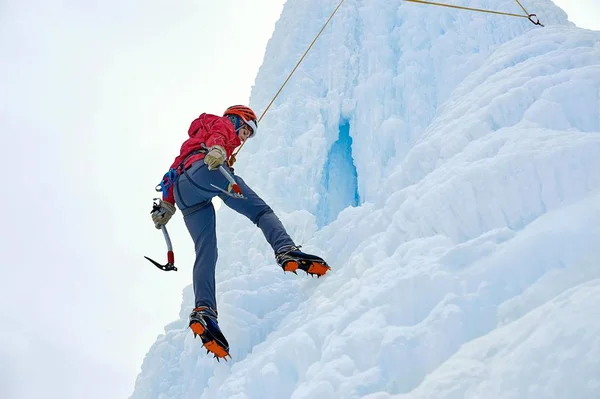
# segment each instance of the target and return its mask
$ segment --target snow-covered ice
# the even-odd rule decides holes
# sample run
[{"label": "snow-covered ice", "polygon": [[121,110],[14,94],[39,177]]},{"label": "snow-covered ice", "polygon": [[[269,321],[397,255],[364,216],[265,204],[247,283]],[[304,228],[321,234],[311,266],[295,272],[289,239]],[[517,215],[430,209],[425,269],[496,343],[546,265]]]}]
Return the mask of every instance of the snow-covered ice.
[{"label": "snow-covered ice", "polygon": [[[371,398],[600,398],[600,121],[600,32],[579,29],[567,22],[565,13],[548,0],[528,0],[525,5],[548,26],[536,28],[526,20],[418,5],[399,0],[347,0],[264,119],[260,133],[241,152],[235,169],[276,211],[298,244],[328,260],[333,270],[322,280],[282,273],[260,231],[247,220],[223,206],[218,213],[219,257],[217,282],[220,324],[231,345],[232,361],[218,363],[206,354],[187,328],[187,317],[193,305],[191,285],[184,290],[181,312],[158,339],[145,358],[132,398]],[[263,110],[339,1],[335,0],[288,0],[275,29],[254,86],[251,106]],[[519,12],[515,1],[457,0],[457,4]],[[180,272],[191,274],[191,267],[180,266]]]}]

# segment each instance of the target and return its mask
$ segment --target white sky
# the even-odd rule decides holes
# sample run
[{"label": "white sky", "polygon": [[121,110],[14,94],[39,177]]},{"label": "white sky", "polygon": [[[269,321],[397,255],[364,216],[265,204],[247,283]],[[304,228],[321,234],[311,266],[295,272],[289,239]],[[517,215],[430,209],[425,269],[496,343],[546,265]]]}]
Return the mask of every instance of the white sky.
[{"label": "white sky", "polygon": [[1,160],[6,178],[2,197],[5,227],[0,246],[4,259],[0,288],[0,398],[126,398],[131,392],[144,356],[165,325],[176,318],[180,308],[182,288],[191,282],[191,245],[179,213],[171,229],[180,272],[164,273],[149,264],[143,254],[166,262],[166,249],[162,235],[152,227],[149,217],[155,186],[176,155],[192,119],[204,111],[219,113],[233,103],[247,103],[253,81],[262,60],[264,49],[282,9],[283,0],[197,0],[132,2],[67,0],[60,2],[3,2],[0,6],[0,126],[5,151]]},{"label": "white sky", "polygon": [[[282,8],[283,0],[198,0],[130,2],[111,0],[44,2],[31,0],[0,4],[0,132],[5,150],[1,160],[5,179],[2,198],[4,226],[0,248],[4,257],[0,291],[0,398],[121,398],[130,394],[144,355],[162,329],[179,312],[182,288],[191,282],[192,247],[180,217],[170,226],[180,272],[163,274],[141,257],[146,254],[163,262],[165,254],[163,236],[151,227],[149,216],[154,187],[177,152],[191,120],[201,112],[219,113],[232,103],[246,103],[266,45]],[[556,1],[579,26],[600,29],[600,5],[596,0]],[[289,60],[291,69],[298,60]]]},{"label": "white sky", "polygon": [[573,22],[580,27],[595,30],[600,30],[600,0],[551,0],[557,5],[563,9],[569,17],[569,20]]}]

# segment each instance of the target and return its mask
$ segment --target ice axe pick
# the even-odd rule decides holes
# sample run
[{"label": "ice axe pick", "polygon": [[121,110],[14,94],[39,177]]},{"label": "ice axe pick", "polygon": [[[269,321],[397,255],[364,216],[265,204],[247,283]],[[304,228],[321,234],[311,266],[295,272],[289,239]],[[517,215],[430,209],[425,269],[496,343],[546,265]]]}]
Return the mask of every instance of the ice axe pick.
[{"label": "ice axe pick", "polygon": [[[167,246],[168,251],[167,254],[167,263],[163,265],[146,256],[143,256],[158,268],[164,271],[177,271],[177,267],[175,267],[174,262],[174,254],[171,241],[169,234],[165,225],[161,225],[161,230],[164,236]],[[161,207],[161,200],[155,197],[152,212],[159,211]]]}]

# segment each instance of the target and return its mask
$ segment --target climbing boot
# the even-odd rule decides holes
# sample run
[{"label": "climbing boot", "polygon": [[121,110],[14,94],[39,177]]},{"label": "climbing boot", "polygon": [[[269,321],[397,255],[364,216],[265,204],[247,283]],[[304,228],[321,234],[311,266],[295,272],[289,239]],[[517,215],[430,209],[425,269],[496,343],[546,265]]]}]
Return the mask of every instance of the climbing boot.
[{"label": "climbing boot", "polygon": [[194,332],[194,337],[199,336],[203,342],[203,346],[207,349],[207,353],[212,353],[219,360],[228,356],[231,357],[229,353],[229,345],[218,325],[217,318],[217,312],[208,307],[196,307],[189,316],[189,328]]},{"label": "climbing boot", "polygon": [[299,269],[304,271],[312,276],[315,275],[319,277],[325,274],[330,268],[324,260],[320,257],[302,252],[299,246],[292,246],[284,248],[276,253],[275,255],[277,263],[286,271],[295,273]]}]

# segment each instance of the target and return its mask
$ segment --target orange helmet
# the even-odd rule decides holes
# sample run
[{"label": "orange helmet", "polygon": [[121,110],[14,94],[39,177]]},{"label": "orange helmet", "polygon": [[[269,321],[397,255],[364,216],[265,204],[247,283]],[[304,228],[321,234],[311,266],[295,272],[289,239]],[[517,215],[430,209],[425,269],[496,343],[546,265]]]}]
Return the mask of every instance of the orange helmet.
[{"label": "orange helmet", "polygon": [[240,117],[252,130],[250,137],[253,137],[256,133],[258,129],[258,124],[256,115],[252,109],[246,106],[242,105],[235,105],[226,109],[226,110],[222,116],[233,115]]}]

